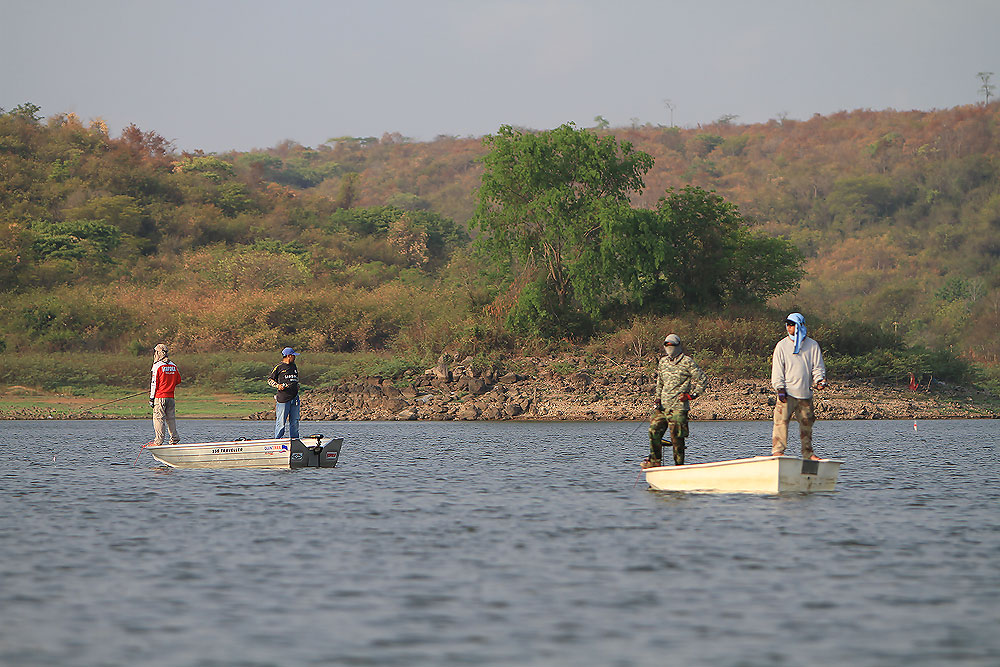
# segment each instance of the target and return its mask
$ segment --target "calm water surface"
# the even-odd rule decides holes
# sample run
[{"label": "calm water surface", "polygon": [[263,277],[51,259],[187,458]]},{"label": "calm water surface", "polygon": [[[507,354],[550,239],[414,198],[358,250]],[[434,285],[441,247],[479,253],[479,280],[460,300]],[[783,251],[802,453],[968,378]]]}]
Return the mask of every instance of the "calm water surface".
[{"label": "calm water surface", "polygon": [[[147,422],[28,422],[0,421],[0,665],[775,665],[1000,665],[1000,425],[994,421],[872,422],[818,422],[816,451],[845,460],[836,492],[793,496],[741,496],[651,492],[637,478],[639,460],[645,453],[645,426],[633,423],[311,423],[302,430],[346,438],[337,469],[205,471],[164,469],[146,453],[131,465],[152,430]],[[693,423],[689,462],[768,454],[770,423]],[[181,435],[187,441],[266,437],[268,424],[233,421],[180,421]]]}]

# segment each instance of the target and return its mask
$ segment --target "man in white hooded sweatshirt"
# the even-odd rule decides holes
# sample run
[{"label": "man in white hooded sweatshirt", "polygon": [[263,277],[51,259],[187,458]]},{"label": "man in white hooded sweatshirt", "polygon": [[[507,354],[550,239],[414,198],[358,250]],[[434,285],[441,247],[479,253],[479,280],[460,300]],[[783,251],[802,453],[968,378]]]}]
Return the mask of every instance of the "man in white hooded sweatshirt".
[{"label": "man in white hooded sweatshirt", "polygon": [[772,359],[771,384],[777,392],[772,431],[772,455],[783,455],[786,449],[788,426],[792,419],[798,420],[803,460],[819,460],[812,449],[812,428],[815,418],[812,400],[812,388],[824,389],[826,385],[825,377],[826,372],[821,350],[819,344],[807,335],[804,317],[801,313],[791,313],[785,320],[787,335],[775,346]]}]

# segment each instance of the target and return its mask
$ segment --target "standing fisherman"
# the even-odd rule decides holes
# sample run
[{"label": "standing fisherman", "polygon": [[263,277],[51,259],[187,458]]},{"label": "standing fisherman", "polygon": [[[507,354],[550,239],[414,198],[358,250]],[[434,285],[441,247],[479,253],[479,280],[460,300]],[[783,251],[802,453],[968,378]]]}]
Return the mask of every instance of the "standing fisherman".
[{"label": "standing fisherman", "polygon": [[778,342],[773,350],[771,381],[773,388],[778,392],[773,418],[772,441],[772,456],[784,455],[787,444],[788,425],[792,419],[798,421],[802,455],[802,459],[821,460],[815,455],[812,445],[812,435],[815,416],[812,398],[812,386],[822,390],[826,385],[826,370],[819,344],[808,336],[804,318],[801,313],[790,313],[785,321],[787,335]]},{"label": "standing fisherman", "polygon": [[287,422],[288,437],[296,440],[299,436],[300,406],[298,372],[296,364],[296,357],[300,354],[290,347],[282,349],[282,362],[277,364],[269,376],[267,381],[270,386],[277,390],[275,397],[276,405],[275,436],[276,440],[285,436]]},{"label": "standing fisherman", "polygon": [[181,383],[181,377],[177,368],[169,359],[167,346],[161,343],[155,346],[151,376],[149,403],[153,411],[153,424],[155,436],[150,446],[162,445],[165,437],[165,431],[169,429],[170,439],[170,444],[179,444],[179,436],[176,424],[174,390],[177,385]]},{"label": "standing fisherman", "polygon": [[675,334],[669,334],[664,341],[665,355],[658,361],[655,410],[649,427],[650,445],[650,454],[642,463],[643,468],[661,466],[663,434],[669,429],[675,465],[683,465],[685,456],[685,439],[689,433],[688,422],[689,400],[696,398],[703,393],[706,387],[706,377],[691,357],[685,354],[680,338]]}]

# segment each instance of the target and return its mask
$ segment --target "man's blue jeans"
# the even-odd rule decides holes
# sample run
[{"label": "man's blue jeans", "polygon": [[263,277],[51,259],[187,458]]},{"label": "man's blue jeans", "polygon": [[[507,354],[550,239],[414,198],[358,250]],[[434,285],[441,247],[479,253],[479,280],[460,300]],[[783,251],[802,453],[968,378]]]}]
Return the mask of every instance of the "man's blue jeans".
[{"label": "man's blue jeans", "polygon": [[283,438],[285,431],[285,423],[288,422],[288,437],[296,440],[299,436],[300,399],[297,395],[296,397],[284,403],[276,402],[275,438]]}]

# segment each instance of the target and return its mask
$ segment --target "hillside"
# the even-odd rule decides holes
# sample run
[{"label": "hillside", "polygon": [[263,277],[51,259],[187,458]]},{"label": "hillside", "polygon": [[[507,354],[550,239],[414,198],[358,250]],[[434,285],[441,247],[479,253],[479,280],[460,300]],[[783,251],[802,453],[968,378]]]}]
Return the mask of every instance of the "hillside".
[{"label": "hillside", "polygon": [[[637,205],[651,208],[668,189],[692,184],[721,193],[768,234],[788,237],[807,255],[807,274],[798,292],[773,304],[781,310],[797,308],[815,312],[822,303],[825,317],[854,319],[880,324],[914,343],[932,340],[974,360],[996,365],[1000,355],[1000,103],[926,112],[862,111],[815,117],[807,121],[777,121],[755,125],[718,124],[691,129],[657,127],[617,128],[610,131],[656,159]],[[361,205],[371,205],[406,197],[465,223],[473,211],[478,140],[445,138],[426,144],[398,144],[399,138],[387,137],[368,148],[370,160],[356,163]],[[361,150],[356,143],[340,142],[328,150],[334,162]]]},{"label": "hillside", "polygon": [[[0,320],[0,344],[9,351],[142,350],[161,339],[191,351],[276,349],[287,342],[314,351],[387,350],[435,355],[446,348],[467,355],[520,346],[489,306],[504,295],[505,284],[471,254],[467,231],[486,149],[479,138],[445,137],[421,144],[389,132],[381,138],[339,137],[313,149],[290,142],[265,150],[217,155],[177,154],[158,134],[132,126],[113,139],[99,121],[87,123],[69,113],[41,119],[38,108],[27,103],[0,115]],[[906,343],[955,353],[971,361],[997,366],[1000,349],[1000,103],[926,112],[858,111],[754,125],[723,123],[687,129],[649,126],[604,130],[655,158],[635,206],[652,208],[668,189],[690,184],[713,190],[737,205],[756,230],[790,239],[806,256],[806,275],[797,291],[771,301],[774,311],[801,310],[819,322],[868,322]],[[605,328],[603,336],[637,325],[624,320]]]}]

